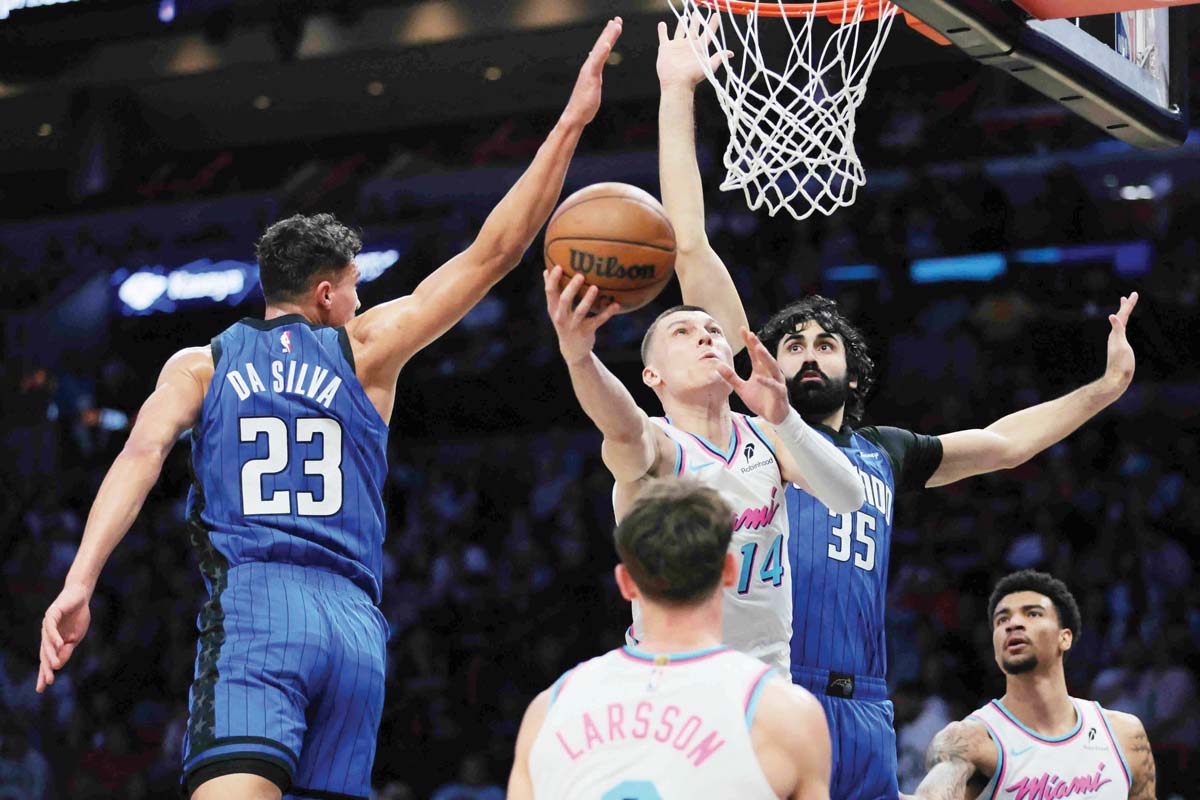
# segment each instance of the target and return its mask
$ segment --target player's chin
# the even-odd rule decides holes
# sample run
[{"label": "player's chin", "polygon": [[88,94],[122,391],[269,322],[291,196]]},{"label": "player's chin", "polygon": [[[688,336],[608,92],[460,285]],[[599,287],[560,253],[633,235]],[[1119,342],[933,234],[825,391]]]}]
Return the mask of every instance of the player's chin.
[{"label": "player's chin", "polygon": [[1009,658],[1004,656],[1000,660],[1000,665],[1005,674],[1010,675],[1018,675],[1027,673],[1033,671],[1038,665],[1038,660],[1036,654],[1030,653],[1023,656]]}]

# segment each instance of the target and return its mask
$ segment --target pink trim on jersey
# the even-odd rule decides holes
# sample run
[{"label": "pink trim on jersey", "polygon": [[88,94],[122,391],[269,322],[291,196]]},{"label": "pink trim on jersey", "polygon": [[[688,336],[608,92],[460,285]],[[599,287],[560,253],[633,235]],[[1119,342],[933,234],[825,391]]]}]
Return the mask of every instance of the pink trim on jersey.
[{"label": "pink trim on jersey", "polygon": [[750,684],[743,704],[743,713],[745,714],[749,712],[750,705],[755,693],[763,679],[773,670],[773,666],[766,666]]},{"label": "pink trim on jersey", "polygon": [[984,724],[990,735],[991,740],[996,747],[999,753],[999,771],[995,778],[990,798],[981,797],[976,800],[989,800],[998,796],[998,793],[1002,790],[1004,779],[1004,775],[1009,763],[1009,758],[1005,755],[1001,738],[988,722],[982,717],[972,714],[967,719],[975,719]]},{"label": "pink trim on jersey", "polygon": [[719,461],[723,463],[727,469],[731,468],[733,462],[736,458],[740,450],[741,440],[741,433],[739,427],[736,422],[736,415],[731,415],[731,420],[734,438],[734,443],[728,458],[722,453],[716,450],[699,436],[688,431],[684,431]]},{"label": "pink trim on jersey", "polygon": [[1040,744],[1055,747],[1067,744],[1073,741],[1083,732],[1083,712],[1072,698],[1072,704],[1076,711],[1079,722],[1077,730],[1069,737],[1059,740],[1048,740],[1029,731],[1010,717],[1008,712],[995,700],[990,701],[989,705],[995,706],[1001,717],[1027,738]]},{"label": "pink trim on jersey", "polygon": [[[665,664],[657,664],[655,659],[639,657],[628,652],[624,646],[617,651],[628,660],[644,665],[663,666],[677,666],[696,663],[702,661],[734,651],[728,647],[722,647],[711,652],[696,656],[689,656],[678,661],[670,660]],[[654,654],[646,653],[651,656],[664,655],[670,656],[672,654]]]},{"label": "pink trim on jersey", "polygon": [[1112,732],[1108,721],[1104,716],[1103,711],[1096,701],[1090,701],[1095,708],[1097,714],[1100,716],[1100,720],[1113,748],[1113,752],[1121,766],[1126,778],[1128,787],[1132,788],[1132,777],[1126,766],[1125,760]]}]

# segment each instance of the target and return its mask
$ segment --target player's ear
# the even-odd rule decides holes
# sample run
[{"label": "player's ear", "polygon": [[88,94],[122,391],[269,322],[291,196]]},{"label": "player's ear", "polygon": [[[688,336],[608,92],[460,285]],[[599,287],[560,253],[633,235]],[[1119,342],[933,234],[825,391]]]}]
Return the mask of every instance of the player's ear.
[{"label": "player's ear", "polygon": [[726,552],[721,575],[721,583],[722,587],[729,587],[735,585],[738,575],[738,566],[735,558],[732,553]]},{"label": "player's ear", "polygon": [[1062,629],[1060,632],[1060,648],[1064,654],[1070,650],[1073,644],[1073,632],[1069,629]]},{"label": "player's ear", "polygon": [[333,303],[333,294],[334,288],[332,283],[328,280],[322,280],[317,283],[313,290],[313,295],[319,307],[325,309],[329,309]]},{"label": "player's ear", "polygon": [[614,567],[614,573],[618,588],[623,598],[628,601],[632,601],[639,598],[639,593],[636,584],[623,564],[619,563]]},{"label": "player's ear", "polygon": [[651,366],[645,366],[642,372],[642,379],[644,384],[651,388],[656,388],[661,382],[661,377],[655,369]]}]

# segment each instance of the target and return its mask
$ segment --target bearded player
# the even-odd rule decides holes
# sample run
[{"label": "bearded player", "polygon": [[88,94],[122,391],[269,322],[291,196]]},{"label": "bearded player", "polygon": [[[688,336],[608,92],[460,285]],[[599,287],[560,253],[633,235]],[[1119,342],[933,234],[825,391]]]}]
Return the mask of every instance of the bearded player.
[{"label": "bearded player", "polygon": [[192,799],[367,798],[383,701],[387,625],[380,611],[387,440],[399,372],[408,360],[462,318],[520,259],[558,200],[567,167],[583,130],[599,107],[603,67],[622,28],[618,18],[610,21],[588,56],[566,108],[527,170],[487,218],[473,244],[424,279],[411,294],[356,315],[359,236],[326,214],[293,217],[270,226],[257,245],[266,319],[245,319],[219,334],[208,347],[184,349],[169,360],[98,493],[64,589],[43,617],[38,692],[46,690],[88,629],[90,599],[105,562],[131,525],[181,433],[192,428],[193,487],[188,504],[189,527],[210,596],[197,620],[200,631],[181,782]]},{"label": "bearded player", "polygon": [[[833,509],[800,487],[788,486],[786,493],[789,529],[787,562],[793,591],[790,669],[793,680],[816,694],[825,707],[833,739],[833,778],[830,795],[837,800],[893,800],[898,796],[892,707],[887,698],[884,611],[895,493],[943,485],[968,477],[1017,466],[1067,436],[1122,395],[1133,377],[1135,358],[1124,331],[1138,298],[1133,292],[1110,317],[1107,368],[1102,378],[1062,397],[1006,416],[986,428],[929,436],[891,427],[858,427],[873,378],[873,365],[863,335],[830,300],[813,295],[776,313],[759,332],[760,341],[776,359],[787,381],[790,404],[813,429],[840,449],[854,463],[867,495],[863,507],[849,511]],[[746,317],[729,272],[706,238],[702,188],[694,145],[694,87],[705,76],[695,51],[710,47],[711,33],[696,19],[690,27],[681,21],[672,39],[660,22],[658,68],[660,83],[660,173],[664,207],[677,235],[677,265],[684,301],[706,305],[721,325],[738,325]],[[711,56],[713,70],[721,65],[728,53]]]},{"label": "bearded player", "polygon": [[1066,584],[1045,573],[1025,569],[999,580],[988,603],[995,661],[1006,677],[1006,693],[972,713],[963,721],[951,723],[934,738],[927,753],[927,775],[915,792],[916,800],[1028,800],[1048,798],[1084,797],[1090,800],[1155,800],[1156,774],[1152,752],[1142,722],[1131,714],[1103,709],[1098,703],[1069,696],[1064,675],[1064,660],[1081,634],[1080,611]]}]

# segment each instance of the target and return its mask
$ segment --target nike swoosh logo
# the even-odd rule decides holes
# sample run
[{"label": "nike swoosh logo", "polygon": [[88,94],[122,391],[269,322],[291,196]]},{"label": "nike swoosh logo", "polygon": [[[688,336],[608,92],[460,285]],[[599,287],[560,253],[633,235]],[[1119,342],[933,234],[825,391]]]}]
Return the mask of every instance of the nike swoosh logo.
[{"label": "nike swoosh logo", "polygon": [[697,472],[704,469],[708,467],[714,466],[714,462],[707,462],[703,463],[689,466],[688,471],[691,472]]},{"label": "nike swoosh logo", "polygon": [[1016,757],[1022,755],[1032,749],[1034,745],[1030,744],[1025,747],[1021,749],[1015,749],[1011,751],[1011,756]]}]

